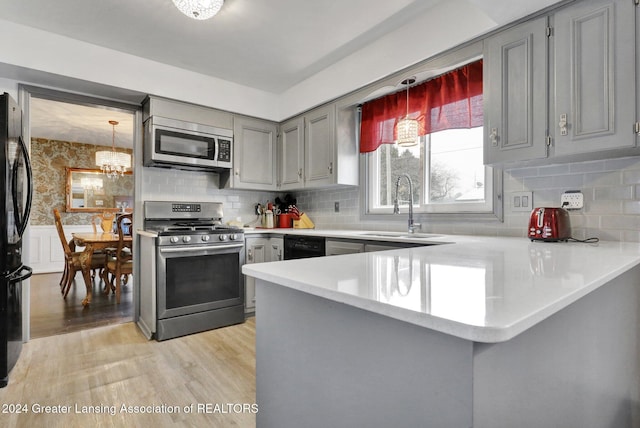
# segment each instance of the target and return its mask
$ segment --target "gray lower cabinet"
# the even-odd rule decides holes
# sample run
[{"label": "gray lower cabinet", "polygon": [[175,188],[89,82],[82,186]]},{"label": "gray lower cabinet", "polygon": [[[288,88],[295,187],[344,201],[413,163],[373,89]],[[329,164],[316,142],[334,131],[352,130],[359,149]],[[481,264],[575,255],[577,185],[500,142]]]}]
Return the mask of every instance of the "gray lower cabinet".
[{"label": "gray lower cabinet", "polygon": [[484,41],[484,89],[483,94],[485,106],[484,115],[484,164],[493,164],[543,158],[547,157],[546,130],[547,105],[548,39],[546,34],[547,28],[547,17],[543,17],[519,25],[494,35]]},{"label": "gray lower cabinet", "polygon": [[405,245],[395,245],[391,243],[373,243],[371,244],[365,244],[364,247],[364,251],[367,252],[373,252],[390,250],[408,247]]},{"label": "gray lower cabinet", "polygon": [[[273,261],[278,261],[283,259],[283,239],[280,237],[247,237],[245,240],[245,263],[249,264]],[[255,279],[252,277],[244,276],[245,286],[245,313],[250,313],[255,312]]]},{"label": "gray lower cabinet", "polygon": [[327,239],[325,243],[325,253],[327,256],[336,255],[340,255],[357,253],[361,253],[365,251],[365,244],[358,242],[353,242],[341,240],[333,240]]},{"label": "gray lower cabinet", "polygon": [[555,156],[579,154],[616,149],[633,148],[636,144],[636,138],[634,134],[636,93],[635,86],[636,50],[635,31],[637,7],[631,0],[582,0],[558,11],[553,16],[553,27],[555,86],[555,107],[550,121],[553,131]]}]

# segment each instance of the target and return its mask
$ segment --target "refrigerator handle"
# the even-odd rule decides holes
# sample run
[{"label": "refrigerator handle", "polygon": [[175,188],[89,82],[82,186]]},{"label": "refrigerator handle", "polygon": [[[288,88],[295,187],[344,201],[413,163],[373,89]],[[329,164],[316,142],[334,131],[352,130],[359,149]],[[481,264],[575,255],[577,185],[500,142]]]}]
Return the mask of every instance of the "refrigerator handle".
[{"label": "refrigerator handle", "polygon": [[18,202],[17,175],[18,173],[17,164],[13,171],[12,189],[15,223],[18,230],[18,234],[21,238],[25,231],[30,213],[32,201],[33,191],[32,169],[31,166],[28,152],[21,135],[18,138],[18,144],[24,156],[27,178],[28,187],[27,190],[27,200],[24,208],[24,212],[21,218],[19,217],[18,208]]},{"label": "refrigerator handle", "polygon": [[20,269],[9,276],[8,281],[10,283],[14,283],[22,281],[30,277],[31,277],[33,272],[31,267],[23,265]]}]

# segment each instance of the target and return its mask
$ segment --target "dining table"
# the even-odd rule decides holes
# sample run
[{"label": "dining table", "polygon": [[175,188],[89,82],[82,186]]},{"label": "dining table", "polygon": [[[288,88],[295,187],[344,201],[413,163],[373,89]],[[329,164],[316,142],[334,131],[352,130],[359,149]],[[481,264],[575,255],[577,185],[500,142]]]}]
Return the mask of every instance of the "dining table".
[{"label": "dining table", "polygon": [[[93,255],[96,250],[100,250],[108,248],[117,248],[119,241],[119,234],[110,232],[83,232],[79,233],[72,233],[73,241],[77,247],[84,247],[80,259],[82,271],[86,287],[87,293],[86,297],[82,300],[82,305],[87,307],[91,302],[92,288],[93,284],[91,276],[91,262]],[[125,235],[123,239],[125,243],[131,243],[133,237]],[[107,291],[111,288],[106,283]]]}]

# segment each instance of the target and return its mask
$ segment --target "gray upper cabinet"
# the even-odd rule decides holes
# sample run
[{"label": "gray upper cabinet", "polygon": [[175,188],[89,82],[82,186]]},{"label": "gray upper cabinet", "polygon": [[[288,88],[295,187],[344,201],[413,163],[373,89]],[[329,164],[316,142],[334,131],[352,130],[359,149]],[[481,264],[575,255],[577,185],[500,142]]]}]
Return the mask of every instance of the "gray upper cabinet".
[{"label": "gray upper cabinet", "polygon": [[311,111],[305,117],[305,187],[320,187],[329,185],[333,183],[335,142],[335,105],[331,104]]},{"label": "gray upper cabinet", "polygon": [[283,123],[280,127],[280,156],[280,186],[282,190],[303,188],[304,184],[303,173],[304,175],[304,117],[298,117]]},{"label": "gray upper cabinet", "polygon": [[485,40],[484,45],[484,91],[483,96],[485,105],[484,116],[484,164],[504,163],[543,158],[547,156],[546,132],[548,73],[548,52],[547,17],[542,17],[503,31]]},{"label": "gray upper cabinet", "polygon": [[143,103],[143,122],[153,116],[159,116],[172,119],[202,124],[227,129],[232,129],[233,125],[233,114],[228,112],[211,108],[170,99],[154,96],[148,96]]},{"label": "gray upper cabinet", "polygon": [[277,125],[273,122],[239,116],[234,116],[234,167],[224,186],[239,189],[268,190],[276,190],[277,186]]},{"label": "gray upper cabinet", "polygon": [[554,141],[554,156],[582,154],[610,150],[616,150],[635,147],[636,139],[634,134],[635,114],[635,53],[636,49],[635,34],[636,7],[632,0],[584,0],[557,11],[553,16],[553,26],[555,85],[555,98],[550,120]]},{"label": "gray upper cabinet", "polygon": [[354,100],[345,97],[341,102],[324,105],[280,124],[279,146],[280,190],[330,187],[337,185],[358,185],[357,111]]}]

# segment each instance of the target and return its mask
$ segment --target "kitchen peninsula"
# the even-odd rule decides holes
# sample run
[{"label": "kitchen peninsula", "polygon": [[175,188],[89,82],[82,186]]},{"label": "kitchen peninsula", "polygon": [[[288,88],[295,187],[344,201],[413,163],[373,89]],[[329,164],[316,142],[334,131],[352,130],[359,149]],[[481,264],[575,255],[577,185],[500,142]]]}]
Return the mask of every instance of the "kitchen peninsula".
[{"label": "kitchen peninsula", "polygon": [[260,410],[256,419],[259,427],[325,426],[498,428],[517,427],[631,427],[640,425],[639,372],[640,245],[602,241],[598,244],[532,242],[519,238],[440,236],[433,239],[447,244],[378,252],[245,265],[242,272],[256,278],[256,396]]}]

